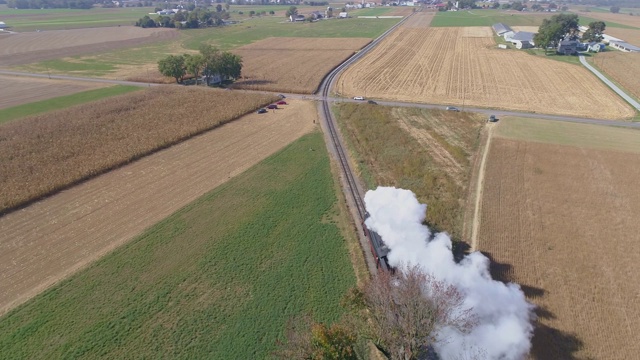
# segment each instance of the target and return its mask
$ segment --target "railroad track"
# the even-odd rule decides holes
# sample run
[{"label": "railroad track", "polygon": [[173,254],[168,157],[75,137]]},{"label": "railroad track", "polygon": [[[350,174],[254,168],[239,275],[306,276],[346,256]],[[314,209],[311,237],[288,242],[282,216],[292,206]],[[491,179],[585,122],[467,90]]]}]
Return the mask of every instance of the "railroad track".
[{"label": "railroad track", "polygon": [[[406,17],[367,45],[361,50],[339,65],[326,76],[318,89],[315,93],[322,96],[321,100],[322,104],[322,111],[325,118],[331,144],[335,150],[342,174],[345,180],[346,192],[353,201],[359,218],[355,220],[361,223],[368,217],[362,195],[359,190],[356,178],[349,164],[348,158],[345,151],[339,135],[339,131],[334,117],[331,111],[328,99],[335,81],[340,73],[371,50],[387,36],[414,14]],[[378,268],[387,272],[390,268],[386,260],[388,250],[377,233],[365,230],[368,235],[371,250]]]}]

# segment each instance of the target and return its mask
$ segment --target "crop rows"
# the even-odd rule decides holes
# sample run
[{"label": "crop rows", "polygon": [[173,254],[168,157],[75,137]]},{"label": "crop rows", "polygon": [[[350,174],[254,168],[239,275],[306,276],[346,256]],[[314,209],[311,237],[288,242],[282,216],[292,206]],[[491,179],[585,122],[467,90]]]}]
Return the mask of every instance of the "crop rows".
[{"label": "crop rows", "polygon": [[321,38],[270,38],[239,48],[233,52],[243,57],[242,79],[234,84],[235,88],[311,94],[317,89],[322,79],[328,72],[350,56],[357,50],[366,45],[371,39],[361,38],[327,39]]},{"label": "crop rows", "polygon": [[559,359],[582,358],[612,359],[631,358],[640,350],[636,337],[640,327],[635,319],[640,316],[639,287],[634,280],[640,273],[640,261],[637,252],[631,252],[640,230],[634,216],[640,212],[640,199],[634,183],[640,174],[640,170],[627,164],[640,162],[639,154],[494,138],[490,151],[483,194],[478,249],[491,256],[493,276],[501,280],[514,281],[521,285],[529,300],[537,305],[538,322],[533,341],[532,357],[538,359]]},{"label": "crop rows", "polygon": [[505,51],[496,48],[492,37],[482,37],[476,32],[473,37],[464,37],[464,28],[437,28],[419,29],[403,27],[391,35],[377,48],[343,73],[336,86],[338,92],[347,96],[359,95],[405,101],[473,106],[556,114],[568,114],[576,116],[616,119],[631,117],[634,113],[627,104],[585,69],[571,64],[531,56],[521,51]]},{"label": "crop rows", "polygon": [[274,96],[236,92],[213,91],[208,89],[173,87],[158,87],[147,91],[129,94],[4,124],[0,128],[0,185],[3,190],[0,197],[0,211],[15,207],[84,179],[131,161],[147,154],[234,119],[262,105],[274,100]]},{"label": "crop rows", "polygon": [[599,54],[594,60],[595,65],[620,84],[634,96],[640,99],[640,77],[636,76],[630,76],[630,74],[640,74],[640,53],[625,53],[616,51]]}]

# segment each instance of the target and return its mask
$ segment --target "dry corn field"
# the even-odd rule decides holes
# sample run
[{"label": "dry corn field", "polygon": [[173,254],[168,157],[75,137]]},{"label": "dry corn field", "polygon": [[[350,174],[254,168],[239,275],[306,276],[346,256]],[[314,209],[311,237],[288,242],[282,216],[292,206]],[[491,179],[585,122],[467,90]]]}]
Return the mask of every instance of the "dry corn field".
[{"label": "dry corn field", "polygon": [[23,204],[133,160],[239,117],[273,100],[274,96],[169,86],[114,97],[4,124],[0,126],[0,212]]},{"label": "dry corn field", "polygon": [[236,82],[233,87],[246,89],[310,94],[316,90],[324,76],[332,69],[368,43],[371,39],[361,38],[268,38],[232,51],[241,56],[243,60],[242,79]]},{"label": "dry corn field", "polygon": [[366,56],[344,72],[336,84],[336,91],[345,96],[363,96],[404,101],[484,107],[533,112],[613,119],[621,119],[633,116],[634,111],[623,101],[586,69],[572,64],[532,56],[520,51],[505,51],[497,48],[492,37],[483,37],[479,29],[469,30],[462,28],[407,28],[403,25]]},{"label": "dry corn field", "polygon": [[103,52],[128,46],[133,46],[158,40],[175,38],[180,34],[174,29],[144,29],[132,26],[120,26],[122,27],[93,28],[19,33],[0,37],[0,66],[19,65],[46,60],[66,57],[96,52]]},{"label": "dry corn field", "polygon": [[612,28],[607,28],[605,32],[609,35],[616,37],[636,46],[640,46],[640,29],[634,29]]},{"label": "dry corn field", "polygon": [[598,54],[594,59],[595,65],[620,84],[634,96],[640,99],[640,76],[630,76],[630,74],[640,74],[640,53],[625,53],[617,51]]},{"label": "dry corn field", "polygon": [[71,94],[82,91],[103,87],[106,86],[104,84],[85,82],[77,82],[62,80],[56,80],[32,78],[6,76],[0,75],[0,81],[4,89],[10,89],[10,91],[5,90],[0,98],[0,109],[52,98]]},{"label": "dry corn field", "polygon": [[[593,18],[607,22],[611,22],[625,25],[640,28],[640,16],[631,16],[627,13],[620,13],[616,14],[608,12],[577,12],[579,16],[583,16]],[[633,11],[634,14],[640,14],[640,9],[635,9],[638,11]],[[608,33],[608,32],[611,27],[609,25],[604,33]]]},{"label": "dry corn field", "polygon": [[[637,190],[637,180],[640,175],[640,147],[638,130],[619,130],[635,132],[632,151],[595,149],[588,146],[571,146],[497,137],[492,140],[486,172],[482,202],[478,249],[490,255],[494,261],[492,271],[496,277],[521,284],[528,299],[538,306],[538,318],[530,357],[534,359],[632,359],[640,350],[637,334],[640,330],[640,286],[637,280],[640,275],[640,253],[635,250],[640,228],[637,216],[640,212],[640,194]],[[571,134],[563,134],[572,142]],[[595,132],[588,137],[600,136]]]}]

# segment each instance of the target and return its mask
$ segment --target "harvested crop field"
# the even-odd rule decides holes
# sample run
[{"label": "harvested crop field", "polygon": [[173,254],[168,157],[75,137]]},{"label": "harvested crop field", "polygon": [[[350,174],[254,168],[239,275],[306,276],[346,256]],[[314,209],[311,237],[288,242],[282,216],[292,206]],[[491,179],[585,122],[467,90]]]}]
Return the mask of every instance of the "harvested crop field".
[{"label": "harvested crop field", "polygon": [[96,28],[19,33],[0,37],[0,66],[19,65],[59,58],[105,51],[138,45],[160,40],[177,38],[178,32],[174,29],[144,29],[132,26],[122,26],[120,27]]},{"label": "harvested crop field", "polygon": [[610,35],[623,40],[633,45],[640,46],[640,29],[635,30],[633,29],[611,28],[606,28],[606,35]]},{"label": "harvested crop field", "polygon": [[538,318],[531,355],[535,359],[625,359],[634,357],[640,349],[640,345],[636,340],[640,325],[636,320],[640,315],[640,287],[636,280],[640,274],[640,254],[634,250],[640,226],[636,218],[640,210],[640,194],[637,190],[637,180],[640,174],[640,134],[637,130],[621,129],[579,124],[558,124],[547,121],[524,119],[502,119],[490,149],[482,200],[479,249],[492,257],[494,277],[520,283],[528,299],[538,306]]},{"label": "harvested crop field", "polygon": [[0,275],[0,315],[136,236],[148,227],[163,219],[208,191],[227,181],[314,128],[317,113],[313,103],[294,100],[283,109],[266,114],[251,114],[221,127],[102,175],[15,212],[0,217]]},{"label": "harvested crop field", "polygon": [[640,53],[625,53],[617,51],[599,53],[593,60],[596,66],[604,71],[608,75],[621,85],[633,95],[637,98],[640,98],[640,77],[636,76],[630,76],[630,74],[640,74]]},{"label": "harvested crop field", "polygon": [[[624,14],[622,13],[616,14],[608,12],[598,12],[594,11],[592,12],[578,12],[578,16],[583,16],[600,20],[607,22],[611,22],[633,27],[640,28],[640,16],[631,16],[628,14]],[[610,25],[605,32],[608,33],[608,30],[612,28]]]},{"label": "harvested crop field", "polygon": [[5,90],[0,98],[0,109],[52,98],[71,94],[87,90],[104,87],[104,84],[85,82],[78,82],[63,80],[55,80],[35,78],[19,77],[0,75],[0,81],[4,89],[9,89],[9,91]]},{"label": "harvested crop field", "polygon": [[473,37],[463,35],[469,31],[462,28],[435,28],[417,29],[404,26],[394,32],[370,53],[345,71],[336,84],[336,91],[344,96],[363,96],[404,101],[485,107],[510,110],[613,119],[623,119],[633,116],[634,110],[584,68],[567,63],[531,56],[521,51],[503,51],[496,48],[493,37],[479,37],[476,31]]},{"label": "harvested crop field", "polygon": [[246,89],[310,94],[316,90],[324,76],[332,69],[368,43],[371,39],[361,38],[268,38],[232,51],[243,58],[242,80],[236,82],[233,87]]},{"label": "harvested crop field", "polygon": [[13,208],[149,154],[161,148],[175,144],[187,138],[235,119],[275,99],[272,95],[219,91],[201,88],[167,86],[152,88],[141,92],[131,93],[7,123],[0,126],[0,185],[2,189],[0,200],[0,212]]}]

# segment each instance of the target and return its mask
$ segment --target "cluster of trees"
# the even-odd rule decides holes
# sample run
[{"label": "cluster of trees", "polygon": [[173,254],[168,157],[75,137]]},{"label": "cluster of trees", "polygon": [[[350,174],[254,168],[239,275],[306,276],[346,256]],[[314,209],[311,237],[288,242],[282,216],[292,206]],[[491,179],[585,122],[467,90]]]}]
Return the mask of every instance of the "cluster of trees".
[{"label": "cluster of trees", "polygon": [[546,53],[547,48],[551,46],[555,47],[561,40],[574,40],[578,38],[579,30],[579,24],[578,15],[574,14],[560,14],[552,16],[550,19],[544,19],[538,31],[533,40],[538,47],[544,48]]},{"label": "cluster of trees", "polygon": [[588,28],[582,35],[582,40],[592,42],[599,42],[602,40],[604,31],[606,28],[606,24],[602,21],[597,21],[589,23]]},{"label": "cluster of trees", "polygon": [[242,60],[240,56],[228,52],[222,51],[210,45],[201,45],[199,54],[170,55],[162,59],[158,63],[158,70],[165,76],[175,78],[177,83],[181,83],[187,74],[193,75],[197,81],[200,76],[204,76],[207,85],[211,78],[217,75],[224,79],[231,79],[235,80],[241,76]]},{"label": "cluster of trees", "polygon": [[7,5],[9,8],[26,9],[56,8],[79,9],[88,9],[92,8],[95,2],[94,0],[6,0]]},{"label": "cluster of trees", "polygon": [[160,15],[155,20],[146,15],[137,21],[135,26],[146,28],[161,27],[188,29],[204,27],[219,26],[223,25],[225,20],[229,18],[228,5],[225,4],[226,8],[222,5],[218,4],[214,11],[199,7],[194,9],[193,11],[180,11],[172,16],[166,16]]},{"label": "cluster of trees", "polygon": [[[444,327],[454,328],[466,334],[478,323],[472,309],[463,307],[463,296],[455,287],[438,280],[416,268],[411,268],[395,276],[381,272],[362,289],[353,289],[343,301],[343,305],[347,310],[347,314],[342,321],[329,327],[323,324],[315,323],[308,317],[291,321],[286,330],[284,341],[278,343],[279,348],[274,355],[283,359],[343,359],[352,360],[366,358],[369,351],[367,346],[370,341],[391,360],[400,360],[435,358],[433,347],[438,338],[438,330]],[[461,354],[467,358],[479,358],[481,354]]]}]

